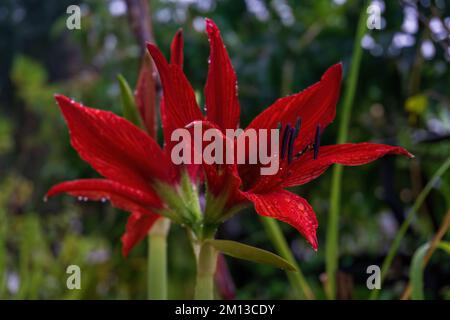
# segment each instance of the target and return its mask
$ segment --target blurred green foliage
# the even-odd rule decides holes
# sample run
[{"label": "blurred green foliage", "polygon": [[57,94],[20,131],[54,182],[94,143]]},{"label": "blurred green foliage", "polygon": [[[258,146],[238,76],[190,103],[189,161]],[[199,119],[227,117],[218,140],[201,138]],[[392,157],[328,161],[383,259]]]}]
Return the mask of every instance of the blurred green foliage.
[{"label": "blurred green foliage", "polygon": [[[116,77],[120,72],[133,88],[137,78],[140,49],[132,34],[123,0],[48,1],[26,0],[3,0],[0,5],[0,188],[0,298],[12,299],[61,298],[119,299],[145,298],[146,244],[142,242],[126,260],[120,255],[120,236],[124,229],[127,214],[100,203],[81,203],[67,196],[43,202],[43,195],[50,186],[60,181],[95,176],[93,170],[79,158],[70,146],[67,130],[53,99],[53,93],[62,93],[95,108],[106,109],[121,114],[120,87]],[[382,30],[369,30],[362,44],[365,48],[350,129],[350,142],[373,141],[403,145],[417,157],[414,161],[398,158],[387,158],[370,165],[345,170],[340,237],[340,267],[354,298],[365,298],[370,294],[365,285],[367,265],[380,264],[409,207],[435,170],[450,153],[450,105],[449,88],[450,82],[448,42],[433,34],[429,24],[431,18],[439,18],[448,32],[450,5],[442,1],[416,2],[420,18],[417,30],[409,35],[415,40],[412,45],[395,47],[397,34],[405,34],[406,4],[395,1],[385,1],[383,15],[386,24]],[[310,1],[281,0],[235,1],[227,0],[187,1],[161,0],[149,2],[157,45],[167,54],[172,35],[182,26],[185,38],[185,71],[200,99],[207,73],[208,41],[202,29],[204,15],[214,19],[220,28],[238,76],[242,127],[278,97],[299,91],[317,81],[326,68],[341,60],[347,72],[361,2],[354,0],[343,1],[321,0]],[[406,280],[412,255],[418,247],[433,236],[450,205],[450,179],[447,173],[431,193],[403,243],[384,287],[382,298],[395,298],[400,295]],[[310,201],[319,218],[319,251],[315,253],[294,229],[282,225],[294,253],[318,298],[323,298],[324,240],[328,209],[330,174],[326,174],[318,180],[294,190]],[[238,290],[237,298],[293,298],[283,271],[237,260],[227,259]],[[188,298],[192,296],[195,266],[186,236],[181,228],[175,226],[171,230],[169,248],[169,298]],[[261,224],[251,208],[227,222],[220,231],[220,237],[240,241],[273,251]],[[437,255],[425,272],[425,296],[431,298],[448,298],[450,294],[450,260],[444,255]],[[83,13],[81,30],[66,30],[66,9],[68,4],[80,4]],[[80,265],[82,272],[82,290],[66,290],[66,267],[72,264]],[[337,126],[330,125],[323,136],[323,144],[335,143]],[[423,54],[423,44],[430,40],[435,52],[432,57]]]}]

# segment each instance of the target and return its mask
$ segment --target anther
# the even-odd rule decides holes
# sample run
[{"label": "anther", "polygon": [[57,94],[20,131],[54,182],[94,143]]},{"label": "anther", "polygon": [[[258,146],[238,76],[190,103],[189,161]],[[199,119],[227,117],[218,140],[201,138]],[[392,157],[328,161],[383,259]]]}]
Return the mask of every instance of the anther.
[{"label": "anther", "polygon": [[316,128],[314,144],[314,160],[317,159],[320,145],[320,124],[318,124]]},{"label": "anther", "polygon": [[290,131],[291,127],[290,124],[287,124],[284,130],[282,141],[281,152],[281,159],[284,159],[287,150],[286,149],[288,145],[288,140],[290,135]]},{"label": "anther", "polygon": [[300,129],[302,121],[303,120],[299,117],[298,116],[295,127],[295,131],[294,138],[296,139],[298,136]]},{"label": "anther", "polygon": [[294,143],[296,136],[295,138],[296,131],[297,133],[296,129],[292,128],[290,128],[289,142],[288,153],[288,164],[290,164],[291,163],[293,159]]}]

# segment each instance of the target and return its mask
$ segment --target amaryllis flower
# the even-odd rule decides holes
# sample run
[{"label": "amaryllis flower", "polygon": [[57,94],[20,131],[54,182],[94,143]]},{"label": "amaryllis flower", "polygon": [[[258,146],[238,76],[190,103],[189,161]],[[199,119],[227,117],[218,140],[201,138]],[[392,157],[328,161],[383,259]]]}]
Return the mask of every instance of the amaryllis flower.
[{"label": "amaryllis flower", "polygon": [[[53,186],[48,192],[46,198],[63,192],[85,200],[111,201],[112,205],[131,213],[126,226],[126,231],[122,238],[123,248],[122,253],[126,256],[133,247],[147,235],[154,222],[162,215],[170,218],[176,222],[184,223],[183,212],[187,216],[194,215],[195,208],[191,208],[180,201],[175,210],[171,199],[175,199],[182,194],[180,185],[183,179],[183,168],[172,163],[169,156],[157,143],[154,139],[156,133],[154,109],[154,86],[151,65],[143,65],[139,76],[136,93],[136,100],[145,130],[139,128],[125,119],[110,112],[86,107],[62,95],[54,95],[69,128],[71,143],[82,159],[91,165],[103,178],[68,181]],[[178,65],[182,64],[182,49],[183,45],[181,32],[177,32],[172,44],[172,62]]]},{"label": "amaryllis flower", "polygon": [[[249,203],[253,203],[258,214],[274,218],[292,225],[303,235],[315,250],[318,246],[316,232],[318,225],[315,213],[305,198],[284,189],[290,187],[306,184],[324,173],[328,167],[334,163],[351,166],[366,164],[388,154],[397,154],[412,157],[410,153],[401,147],[370,143],[344,144],[320,146],[320,137],[327,126],[334,120],[336,113],[336,105],[339,97],[343,66],[339,63],[329,68],[318,82],[298,93],[278,100],[255,118],[245,129],[281,129],[278,154],[280,161],[280,168],[276,174],[264,176],[260,174],[261,164],[204,165],[207,182],[207,201],[204,215],[205,225],[210,225],[212,229],[229,217],[237,210]],[[224,135],[226,129],[236,129],[239,125],[240,108],[238,99],[236,75],[218,29],[212,20],[206,19],[206,29],[210,44],[209,71],[204,91],[205,101],[205,116],[201,111],[196,101],[194,91],[177,63],[168,63],[156,46],[148,43],[148,49],[156,64],[162,81],[164,96],[164,133],[168,138],[174,129],[184,127],[198,121],[219,129]]]}]

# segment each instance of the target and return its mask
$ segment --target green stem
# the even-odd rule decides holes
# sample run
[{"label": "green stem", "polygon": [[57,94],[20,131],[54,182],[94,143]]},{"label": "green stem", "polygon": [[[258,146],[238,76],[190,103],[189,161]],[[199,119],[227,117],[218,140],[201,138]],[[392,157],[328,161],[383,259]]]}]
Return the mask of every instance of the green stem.
[{"label": "green stem", "polygon": [[293,287],[299,299],[300,298],[306,297],[306,299],[311,300],[315,299],[314,294],[307,282],[287,243],[285,238],[278,224],[274,219],[265,217],[260,217],[265,229],[268,236],[277,251],[279,255],[296,267],[297,271],[298,272],[286,271],[286,274],[292,287]]},{"label": "green stem", "polygon": [[148,289],[148,298],[152,300],[163,300],[167,299],[167,254],[166,250],[167,244],[167,237],[170,226],[170,221],[166,218],[161,218],[156,221],[149,234],[148,238],[149,242],[148,246],[149,250],[148,257],[148,275],[147,279]]},{"label": "green stem", "polygon": [[214,275],[216,270],[217,258],[217,252],[210,244],[206,243],[202,243],[201,246],[197,266],[197,272],[195,292],[195,300],[214,300]]},{"label": "green stem", "polygon": [[[338,235],[340,207],[342,176],[343,167],[336,165],[333,169],[332,182],[330,200],[331,205],[327,229],[325,254],[327,279],[325,290],[328,299],[335,299],[336,295],[336,274],[338,267],[338,258],[339,254],[338,249],[339,233]],[[366,5],[364,5],[360,15],[354,45],[348,80],[346,84],[346,89],[344,95],[343,107],[341,113],[337,143],[344,143],[347,139],[352,107],[356,90],[362,54],[361,40],[366,31]]]},{"label": "green stem", "polygon": [[[432,178],[427,184],[418,196],[406,218],[402,224],[390,248],[388,253],[383,262],[381,270],[381,286],[389,270],[393,260],[397,252],[401,242],[409,227],[415,217],[417,212],[422,205],[427,196],[433,187],[444,173],[449,169],[450,165],[450,157],[448,157],[445,162],[441,165]],[[373,290],[370,296],[370,299],[377,299],[380,293],[380,290]]]}]

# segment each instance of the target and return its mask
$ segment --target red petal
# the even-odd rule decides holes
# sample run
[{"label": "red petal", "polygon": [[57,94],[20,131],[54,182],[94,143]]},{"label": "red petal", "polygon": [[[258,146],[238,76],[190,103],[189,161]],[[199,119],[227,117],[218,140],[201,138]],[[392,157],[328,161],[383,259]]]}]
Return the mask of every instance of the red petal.
[{"label": "red petal", "polygon": [[315,214],[312,208],[306,200],[299,196],[290,192],[283,190],[279,190],[263,194],[257,194],[249,192],[245,194],[248,199],[254,203],[256,212],[263,216],[268,216],[287,223],[291,225],[299,231],[306,239],[310,243],[314,250],[317,250],[318,246],[316,231],[318,224]]},{"label": "red petal", "polygon": [[183,49],[184,45],[183,40],[183,34],[182,29],[178,30],[173,39],[171,45],[171,59],[170,64],[175,64],[181,67],[182,69],[183,65]]},{"label": "red petal", "polygon": [[142,63],[136,87],[135,94],[135,101],[142,119],[145,127],[147,131],[151,137],[155,137],[157,129],[156,128],[156,109],[155,105],[156,101],[156,88],[155,81],[153,75],[153,65],[149,55],[145,53]]},{"label": "red petal", "polygon": [[126,226],[126,230],[121,239],[122,243],[122,253],[124,257],[127,257],[132,248],[146,237],[149,231],[155,222],[159,217],[159,215],[146,212],[136,211],[131,214],[129,218]]},{"label": "red petal", "polygon": [[226,164],[218,165],[210,165],[204,164],[203,166],[207,182],[208,192],[211,192],[215,196],[220,196],[227,195],[226,208],[230,207],[234,205],[243,200],[242,193],[239,189],[241,184],[241,180],[238,173],[235,165],[224,165]]},{"label": "red petal", "polygon": [[288,169],[288,173],[281,182],[281,187],[286,187],[305,184],[321,175],[330,165],[335,163],[350,166],[355,166],[365,164],[373,161],[388,154],[394,154],[403,155],[409,157],[414,157],[408,151],[401,147],[370,143],[362,143],[350,144],[340,144],[320,147],[318,158],[314,160],[312,151],[304,155],[298,160],[293,162]]},{"label": "red petal", "polygon": [[225,47],[222,40],[219,30],[212,20],[206,18],[206,30],[209,38],[210,46],[209,68],[207,81],[205,87],[205,99],[208,119],[218,124],[223,129],[236,129],[238,125],[240,110],[237,94],[237,82],[236,75]]},{"label": "red petal", "polygon": [[65,118],[69,128],[72,145],[77,151],[82,159],[89,163],[93,168],[106,178],[137,189],[152,192],[148,183],[154,179],[158,179],[169,182],[175,180],[175,174],[170,160],[154,140],[149,137],[146,133],[126,120],[109,112],[85,107],[64,96],[57,95],[56,99]]},{"label": "red petal", "polygon": [[313,143],[316,128],[319,123],[323,129],[334,120],[336,112],[336,104],[339,97],[342,74],[342,64],[339,63],[332,66],[325,72],[320,81],[316,83],[299,93],[279,99],[272,105],[261,113],[252,121],[248,127],[258,129],[260,128],[271,129],[277,128],[279,122],[284,126],[289,123],[294,126],[299,116],[302,120],[299,137],[296,141],[295,146],[295,150],[301,150],[307,145]]},{"label": "red petal", "polygon": [[173,64],[169,65],[164,57],[157,47],[149,43],[147,47],[157,66],[162,82],[164,98],[161,104],[161,115],[165,136],[165,140],[169,153],[173,144],[170,140],[172,131],[177,128],[182,128],[193,121],[203,119],[203,116],[197,104],[194,92],[190,84],[179,65]]},{"label": "red petal", "polygon": [[146,210],[149,208],[156,208],[161,206],[161,201],[155,193],[150,193],[137,190],[114,181],[103,179],[79,179],[81,180],[68,181],[60,183],[54,186],[47,192],[46,197],[51,197],[61,193],[67,193],[73,196],[78,197],[86,198],[93,201],[108,200],[117,208],[130,212],[138,210]]}]

